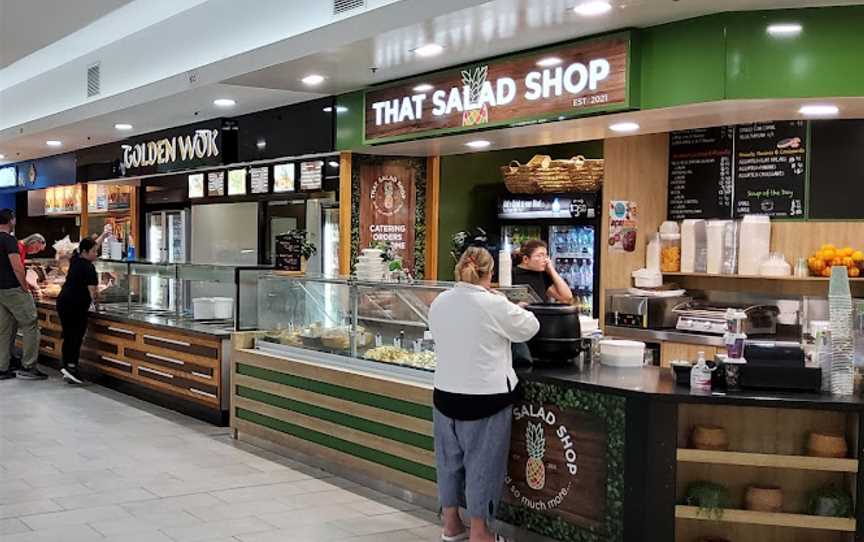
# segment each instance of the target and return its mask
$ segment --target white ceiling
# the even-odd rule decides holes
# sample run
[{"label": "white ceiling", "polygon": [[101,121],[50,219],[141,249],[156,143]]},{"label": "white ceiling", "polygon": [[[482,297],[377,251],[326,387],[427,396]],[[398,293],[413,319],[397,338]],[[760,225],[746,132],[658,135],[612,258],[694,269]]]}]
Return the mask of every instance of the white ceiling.
[{"label": "white ceiling", "polygon": [[74,32],[132,0],[0,0],[0,69]]},{"label": "white ceiling", "polygon": [[[28,124],[24,135],[7,130],[0,134],[0,151],[9,161],[48,155],[58,151],[44,148],[45,139],[63,139],[64,151],[120,139],[130,134],[113,131],[115,121],[135,124],[135,134],[201,120],[244,113],[357,89],[374,84],[502,54],[622,28],[641,27],[722,11],[804,7],[861,3],[848,1],[790,0],[618,0],[612,13],[596,18],[581,18],[570,10],[576,0],[495,0],[488,2],[445,0],[437,1],[403,0],[389,2],[379,1],[379,8],[294,36],[199,67],[199,85],[185,83],[186,73],[126,92],[110,100],[99,100],[70,112]],[[564,122],[560,128],[541,127],[555,137],[565,137],[569,140],[603,138],[602,119]],[[418,58],[410,51],[429,40],[445,45],[445,54],[429,59]],[[298,80],[312,71],[328,77],[313,95]],[[227,95],[239,101],[235,111],[216,110],[210,105],[213,97]],[[734,105],[713,112],[719,124],[732,121],[739,110]],[[198,16],[184,22],[185,36],[210,4],[206,2],[183,16]],[[430,149],[403,144],[406,153],[426,154]],[[195,42],[187,41],[177,46],[195,47]],[[160,55],[148,57],[152,63],[160,60]],[[457,152],[461,143],[455,147],[442,152]],[[518,135],[524,129],[506,132]]]}]

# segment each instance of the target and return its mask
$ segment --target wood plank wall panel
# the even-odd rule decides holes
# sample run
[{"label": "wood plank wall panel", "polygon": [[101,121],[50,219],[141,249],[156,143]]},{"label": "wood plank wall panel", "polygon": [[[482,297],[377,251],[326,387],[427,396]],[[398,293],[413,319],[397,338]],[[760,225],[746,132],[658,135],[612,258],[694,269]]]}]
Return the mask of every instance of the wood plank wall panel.
[{"label": "wood plank wall panel", "polygon": [[772,221],[771,251],[782,253],[794,268],[797,257],[802,256],[809,256],[823,245],[829,243],[841,247],[850,246],[858,250],[864,250],[864,222],[824,221]]},{"label": "wood plank wall panel", "polygon": [[351,188],[352,182],[352,153],[343,151],[340,156],[339,191],[339,271],[340,275],[347,275],[350,273],[351,261],[351,250],[352,192]]},{"label": "wood plank wall panel", "polygon": [[[631,271],[644,267],[647,235],[655,231],[666,218],[668,162],[668,133],[605,139],[603,154],[605,165],[601,235],[600,319],[605,313],[605,293],[607,289],[625,288],[631,285]],[[632,200],[638,205],[636,251],[632,253],[610,252],[607,242],[609,232],[608,207],[611,200]]]},{"label": "wood plank wall panel", "polygon": [[252,334],[239,334],[234,337],[231,382],[231,425],[239,439],[245,434],[317,456],[367,475],[386,480],[424,496],[435,496],[433,431],[431,419],[431,390],[427,387],[414,385],[392,379],[275,356],[250,349]]}]

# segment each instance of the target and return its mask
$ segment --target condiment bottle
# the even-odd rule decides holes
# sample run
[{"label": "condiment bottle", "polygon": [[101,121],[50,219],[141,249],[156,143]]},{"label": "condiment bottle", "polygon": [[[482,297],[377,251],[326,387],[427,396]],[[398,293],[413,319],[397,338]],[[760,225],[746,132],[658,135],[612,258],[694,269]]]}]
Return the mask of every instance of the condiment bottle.
[{"label": "condiment bottle", "polygon": [[512,263],[510,247],[509,243],[504,245],[504,248],[499,253],[498,269],[499,279],[499,285],[502,287],[508,287],[512,286]]},{"label": "condiment bottle", "polygon": [[696,364],[692,367],[691,372],[690,384],[691,390],[698,391],[711,391],[711,375],[712,369],[708,367],[703,350],[699,351]]}]

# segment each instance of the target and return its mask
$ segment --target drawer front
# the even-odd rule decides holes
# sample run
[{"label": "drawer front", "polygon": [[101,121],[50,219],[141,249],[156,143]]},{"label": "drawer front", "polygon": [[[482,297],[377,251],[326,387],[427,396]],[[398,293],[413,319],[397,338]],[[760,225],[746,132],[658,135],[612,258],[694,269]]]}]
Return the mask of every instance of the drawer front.
[{"label": "drawer front", "polygon": [[116,337],[131,342],[135,342],[138,335],[137,331],[131,326],[115,323],[107,322],[99,320],[94,320],[89,324],[89,329],[94,333],[108,337]]},{"label": "drawer front", "polygon": [[117,345],[97,339],[89,337],[85,337],[83,344],[85,348],[98,352],[116,356],[120,354],[120,347]]},{"label": "drawer front", "polygon": [[213,359],[218,359],[219,355],[219,351],[217,343],[201,343],[173,337],[168,337],[155,333],[147,333],[142,336],[143,344],[190,355]]},{"label": "drawer front", "polygon": [[132,364],[126,361],[114,357],[103,355],[97,355],[92,357],[91,361],[100,366],[108,368],[125,373],[132,374],[133,370]]},{"label": "drawer front", "polygon": [[215,372],[213,368],[196,363],[183,360],[178,358],[150,352],[145,352],[126,347],[124,355],[128,358],[137,360],[148,364],[154,366],[167,368],[179,373],[185,373],[199,378],[212,380]]},{"label": "drawer front", "polygon": [[175,375],[163,370],[139,364],[137,372],[139,377],[145,380],[155,381],[176,389],[185,395],[194,397],[199,400],[214,403],[218,403],[218,388]]}]

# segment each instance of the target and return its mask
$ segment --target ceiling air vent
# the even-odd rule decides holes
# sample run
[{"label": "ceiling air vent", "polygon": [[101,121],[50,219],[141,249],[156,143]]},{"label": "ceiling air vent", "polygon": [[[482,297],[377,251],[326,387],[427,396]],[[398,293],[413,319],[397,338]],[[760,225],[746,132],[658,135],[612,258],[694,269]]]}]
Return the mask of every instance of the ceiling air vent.
[{"label": "ceiling air vent", "polygon": [[366,0],[333,0],[333,11],[334,15],[338,15],[357,9],[366,7]]},{"label": "ceiling air vent", "polygon": [[98,63],[92,65],[87,68],[87,97],[93,97],[100,94],[100,64]]}]

